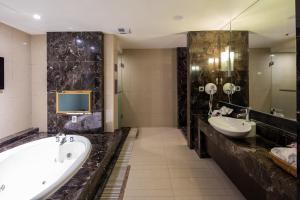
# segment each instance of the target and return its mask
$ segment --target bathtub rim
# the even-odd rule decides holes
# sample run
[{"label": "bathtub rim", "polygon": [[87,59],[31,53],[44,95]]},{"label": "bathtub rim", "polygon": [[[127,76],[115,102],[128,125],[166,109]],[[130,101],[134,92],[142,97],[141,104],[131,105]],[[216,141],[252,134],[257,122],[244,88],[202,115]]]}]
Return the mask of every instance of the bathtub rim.
[{"label": "bathtub rim", "polygon": [[[92,149],[92,145],[89,139],[83,136],[79,135],[66,135],[68,142],[70,137],[74,137],[74,142],[80,142],[84,144],[86,151],[83,152],[66,171],[64,171],[61,175],[54,183],[50,185],[44,190],[36,194],[32,199],[33,200],[37,200],[46,199],[56,192],[56,191],[69,181],[82,167],[84,164],[88,159]],[[5,159],[14,154],[17,153],[22,150],[35,145],[43,140],[45,141],[47,140],[51,140],[55,141],[55,136],[51,136],[33,141],[23,144],[17,146],[7,150],[0,153],[0,162],[5,161]]]}]

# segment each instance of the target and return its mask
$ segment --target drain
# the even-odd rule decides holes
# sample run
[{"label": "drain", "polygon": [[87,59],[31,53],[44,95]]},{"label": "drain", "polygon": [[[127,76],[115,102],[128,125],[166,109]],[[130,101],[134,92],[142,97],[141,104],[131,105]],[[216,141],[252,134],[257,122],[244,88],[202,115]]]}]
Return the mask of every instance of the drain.
[{"label": "drain", "polygon": [[43,181],[42,184],[45,185],[46,183],[46,181]]},{"label": "drain", "polygon": [[72,155],[71,153],[67,153],[67,158],[70,159],[71,159]]},{"label": "drain", "polygon": [[5,185],[3,183],[0,188],[0,192],[4,191],[5,187]]}]

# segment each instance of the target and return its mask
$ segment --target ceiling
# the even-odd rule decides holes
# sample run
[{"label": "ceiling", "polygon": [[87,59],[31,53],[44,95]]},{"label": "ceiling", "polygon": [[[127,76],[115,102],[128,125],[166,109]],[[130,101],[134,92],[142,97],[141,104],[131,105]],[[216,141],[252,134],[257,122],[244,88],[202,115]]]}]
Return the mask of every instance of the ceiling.
[{"label": "ceiling", "polygon": [[[31,34],[42,34],[52,31],[101,31],[108,33],[116,34],[119,27],[131,28],[132,34],[126,35],[119,35],[121,42],[122,48],[170,48],[182,46],[186,46],[186,32],[190,31],[211,30],[218,30],[231,19],[254,2],[256,0],[156,0],[0,0],[0,21]],[[33,13],[41,15],[41,20],[37,21],[32,18]],[[176,21],[174,18],[180,18]]]},{"label": "ceiling", "polygon": [[232,21],[231,28],[234,30],[250,30],[249,40],[250,48],[271,48],[278,45],[283,44],[287,44],[289,41],[294,40],[294,43],[290,43],[291,48],[296,48],[296,33],[295,10],[295,0],[261,0],[244,12],[238,17]]},{"label": "ceiling", "polygon": [[[42,34],[53,31],[101,31],[105,33],[117,34],[117,29],[121,27],[130,28],[133,33],[126,35],[118,35],[120,39],[122,48],[170,48],[186,46],[186,32],[190,31],[213,30],[218,30],[229,26],[225,26],[229,21],[258,0],[143,0],[0,0],[0,21],[30,34]],[[250,38],[250,44],[254,47],[262,47],[286,39],[285,33],[290,32],[289,38],[295,31],[294,20],[295,10],[294,8],[295,0],[261,0],[257,3],[231,23],[234,30],[247,30],[251,31]],[[42,19],[38,21],[33,19],[33,14],[40,14]]]}]

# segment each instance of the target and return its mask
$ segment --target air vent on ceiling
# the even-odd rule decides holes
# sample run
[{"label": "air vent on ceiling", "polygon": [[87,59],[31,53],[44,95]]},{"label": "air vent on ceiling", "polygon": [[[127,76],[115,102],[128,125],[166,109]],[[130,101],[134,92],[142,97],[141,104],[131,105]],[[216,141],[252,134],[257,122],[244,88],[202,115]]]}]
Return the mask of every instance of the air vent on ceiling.
[{"label": "air vent on ceiling", "polygon": [[118,33],[121,34],[130,34],[131,33],[131,29],[129,28],[118,28]]}]

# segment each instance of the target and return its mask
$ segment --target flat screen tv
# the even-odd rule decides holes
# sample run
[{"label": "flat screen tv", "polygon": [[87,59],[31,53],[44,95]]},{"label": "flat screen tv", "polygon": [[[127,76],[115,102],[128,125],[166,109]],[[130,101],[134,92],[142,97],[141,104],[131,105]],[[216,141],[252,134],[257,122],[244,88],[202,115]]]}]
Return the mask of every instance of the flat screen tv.
[{"label": "flat screen tv", "polygon": [[0,57],[0,90],[3,90],[4,88],[4,58],[2,57]]},{"label": "flat screen tv", "polygon": [[91,114],[91,97],[92,91],[86,90],[81,90],[77,91],[69,91],[57,92],[56,95],[56,113],[59,114],[64,114],[68,115],[73,114],[79,114],[77,115],[84,114]]}]

